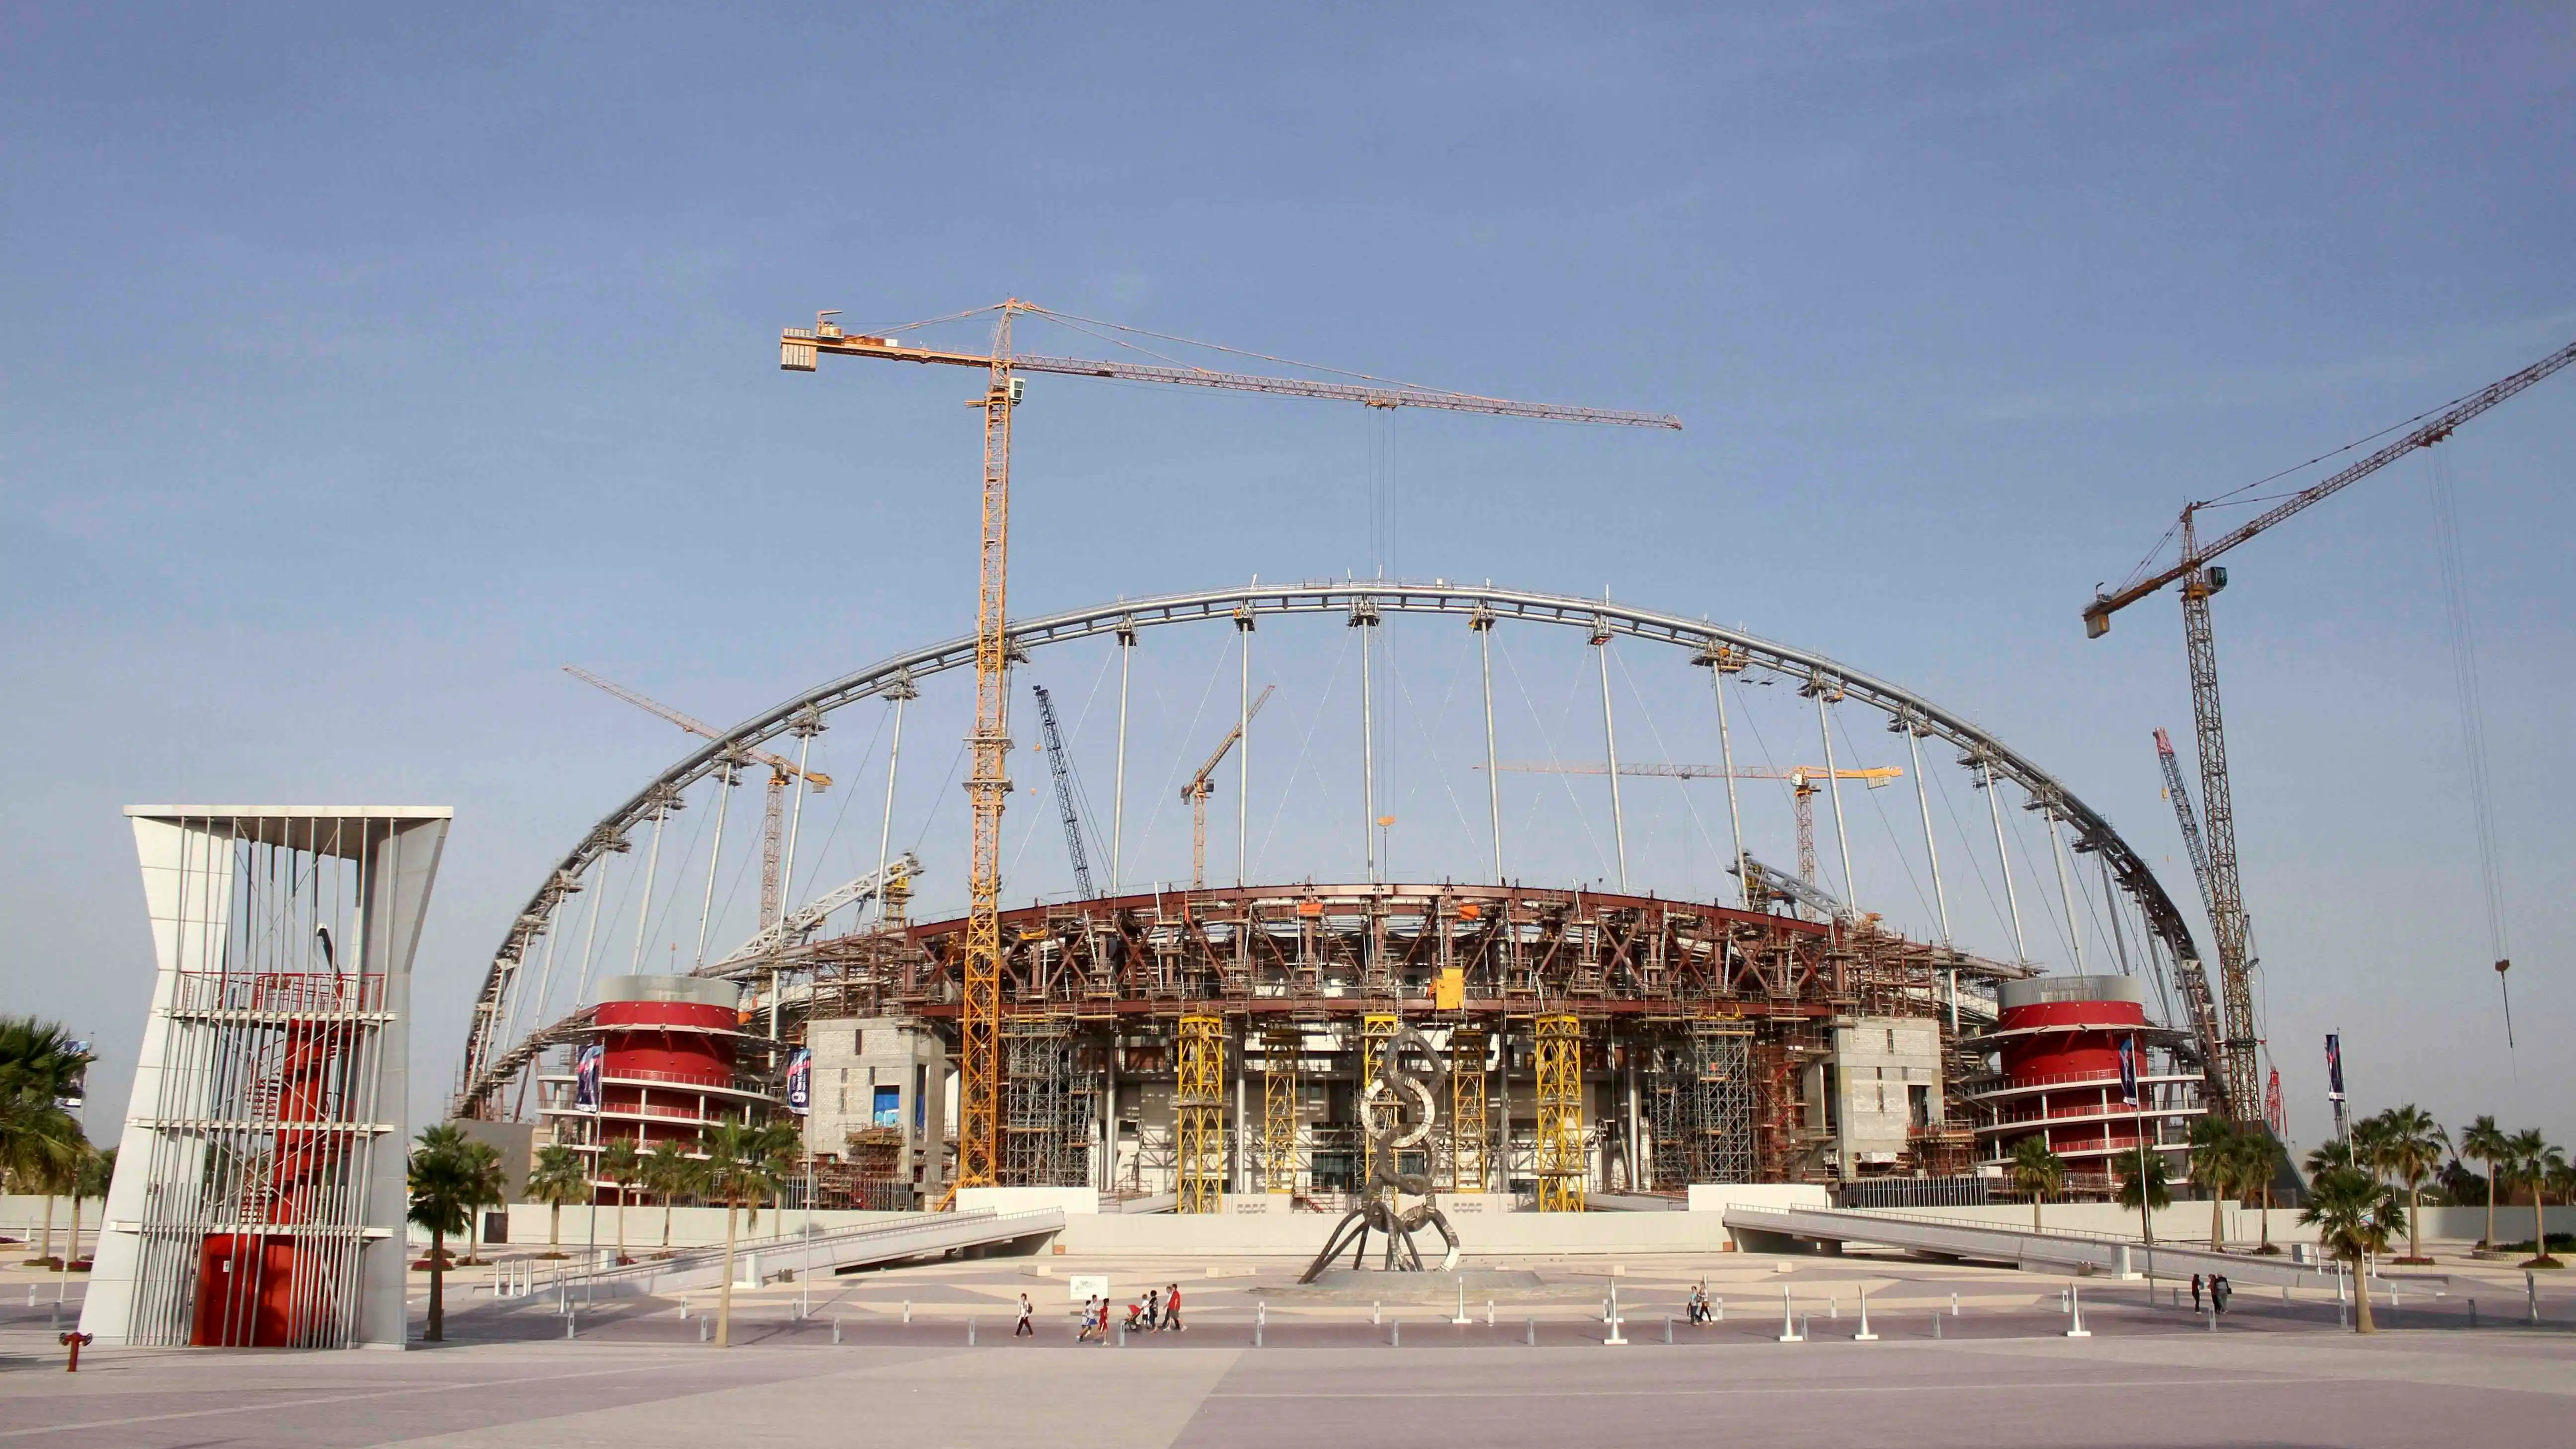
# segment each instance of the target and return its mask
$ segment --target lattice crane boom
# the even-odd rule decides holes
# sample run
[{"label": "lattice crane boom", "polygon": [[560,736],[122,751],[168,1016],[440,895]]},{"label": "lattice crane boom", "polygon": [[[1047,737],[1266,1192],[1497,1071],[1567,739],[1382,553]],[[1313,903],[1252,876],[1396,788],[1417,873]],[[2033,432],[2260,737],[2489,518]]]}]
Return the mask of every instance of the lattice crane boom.
[{"label": "lattice crane boom", "polygon": [[1082,828],[1071,781],[1069,760],[1065,752],[1050,695],[1043,685],[1032,684],[1032,688],[1040,714],[1044,749],[1050,769],[1072,870],[1075,877],[1079,899],[1091,899],[1097,894],[1082,837]]},{"label": "lattice crane boom", "polygon": [[2239,1122],[2260,1122],[2262,1106],[2255,1089],[2261,1043],[2253,1002],[2250,926],[2242,894],[2210,600],[2227,585],[2226,571],[2211,562],[2231,549],[2415,451],[2448,439],[2458,427],[2576,361],[2576,342],[2406,425],[2402,435],[2319,482],[2299,490],[2236,528],[2203,544],[2198,537],[2197,514],[2216,500],[2197,501],[2183,508],[2176,529],[2179,545],[2174,564],[2097,594],[2082,611],[2088,638],[2107,634],[2114,612],[2179,581],[2206,835],[2205,893],[2220,967],[2221,1059],[2205,1063],[2213,1093]]},{"label": "lattice crane boom", "polygon": [[1000,1124],[1000,823],[1009,790],[1005,636],[1011,415],[1022,396],[1021,373],[1084,376],[1352,402],[1379,408],[1416,407],[1577,423],[1679,428],[1671,416],[1523,402],[1369,380],[1341,383],[1015,353],[1012,324],[1019,315],[1047,316],[1079,326],[1079,322],[1012,297],[990,309],[995,315],[991,351],[982,354],[905,345],[890,337],[843,333],[829,310],[817,314],[815,327],[782,329],[779,366],[786,371],[815,372],[823,354],[974,368],[985,372],[982,504],[976,661],[977,699],[967,786],[973,813],[968,915],[959,1004],[960,1100],[956,1188],[998,1183]]}]

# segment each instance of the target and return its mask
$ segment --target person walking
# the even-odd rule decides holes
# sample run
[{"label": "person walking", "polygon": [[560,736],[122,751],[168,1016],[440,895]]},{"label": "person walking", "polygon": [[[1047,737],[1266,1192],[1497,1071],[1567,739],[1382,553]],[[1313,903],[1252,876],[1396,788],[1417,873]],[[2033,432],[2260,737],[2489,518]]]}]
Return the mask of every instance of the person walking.
[{"label": "person walking", "polygon": [[2190,1283],[2194,1314],[2198,1314],[2202,1311],[2203,1301],[2203,1277],[2198,1273],[2193,1273]]},{"label": "person walking", "polygon": [[1023,1292],[1019,1298],[1019,1311],[1013,1336],[1017,1338],[1023,1336],[1035,1337],[1032,1322],[1033,1306],[1027,1293]]},{"label": "person walking", "polygon": [[1101,1300],[1095,1295],[1087,1297],[1082,1312],[1078,1334],[1078,1341],[1088,1341],[1093,1337],[1097,1319],[1096,1309]]},{"label": "person walking", "polygon": [[1160,1290],[1149,1288],[1145,1302],[1145,1331],[1155,1331],[1160,1327],[1161,1307],[1161,1297]]},{"label": "person walking", "polygon": [[1181,1295],[1176,1282],[1167,1286],[1164,1303],[1164,1325],[1173,1331],[1185,1331],[1180,1312]]},{"label": "person walking", "polygon": [[2213,1314],[2221,1316],[2228,1310],[2229,1301],[2232,1296],[2232,1285],[2224,1275],[2213,1275],[2210,1281],[2210,1295]]}]

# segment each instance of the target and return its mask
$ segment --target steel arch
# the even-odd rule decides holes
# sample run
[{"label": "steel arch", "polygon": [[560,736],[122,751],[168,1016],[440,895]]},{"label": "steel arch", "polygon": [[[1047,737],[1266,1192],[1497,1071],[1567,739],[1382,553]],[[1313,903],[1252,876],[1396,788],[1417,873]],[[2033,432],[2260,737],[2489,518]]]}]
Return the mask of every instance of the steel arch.
[{"label": "steel arch", "polygon": [[[2074,829],[2078,852],[2099,852],[2182,972],[2198,973],[2200,956],[2184,917],[2140,855],[2097,813],[2052,776],[1968,719],[1831,658],[1713,623],[1617,602],[1468,584],[1349,580],[1249,585],[1113,602],[1017,622],[1007,632],[1014,658],[1040,647],[1151,627],[1265,615],[1389,612],[1527,621],[1619,635],[1691,650],[1694,664],[1706,664],[1720,649],[1738,652],[1750,667],[1870,705],[1890,717],[1889,728],[1947,741],[1961,752],[1961,764],[1983,767],[2049,806]],[[597,823],[561,860],[514,920],[492,960],[474,1008],[459,1090],[450,1115],[468,1116],[516,1072],[499,1070],[501,1016],[512,975],[557,906],[599,856],[626,849],[625,835],[656,808],[749,749],[789,732],[798,722],[912,686],[926,676],[974,665],[975,640],[965,636],[885,659],[781,703],[732,728],[674,765]],[[2229,1087],[2206,1062],[2209,1090],[2223,1100]]]}]

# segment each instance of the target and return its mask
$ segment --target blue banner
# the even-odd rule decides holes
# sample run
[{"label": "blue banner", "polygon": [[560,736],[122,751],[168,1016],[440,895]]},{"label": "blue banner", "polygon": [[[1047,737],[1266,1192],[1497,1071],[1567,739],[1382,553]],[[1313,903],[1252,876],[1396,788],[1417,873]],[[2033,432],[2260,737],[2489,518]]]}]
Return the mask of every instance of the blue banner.
[{"label": "blue banner", "polygon": [[2139,1089],[2135,1039],[2123,1039],[2120,1045],[2119,1062],[2123,1104],[2134,1107],[2139,1104]]},{"label": "blue banner", "polygon": [[2325,1048],[2329,1077],[2329,1101],[2341,1103],[2346,1099],[2340,1048],[2339,1033],[2328,1033],[2325,1038]]},{"label": "blue banner", "polygon": [[605,1048],[594,1042],[583,1049],[577,1061],[575,1073],[575,1096],[574,1105],[577,1110],[597,1112],[600,1108],[601,1102],[600,1086]]},{"label": "blue banner", "polygon": [[812,1054],[810,1048],[800,1046],[791,1051],[786,1070],[786,1094],[788,1110],[793,1114],[801,1116],[809,1114],[811,1098],[810,1087]]}]

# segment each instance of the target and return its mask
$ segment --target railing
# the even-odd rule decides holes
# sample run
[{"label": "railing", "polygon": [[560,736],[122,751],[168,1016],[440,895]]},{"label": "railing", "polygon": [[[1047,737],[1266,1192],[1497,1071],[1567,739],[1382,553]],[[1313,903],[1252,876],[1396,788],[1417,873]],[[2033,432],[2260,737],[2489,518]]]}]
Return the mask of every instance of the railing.
[{"label": "railing", "polygon": [[2182,1108],[2120,1103],[2082,1105],[2053,1111],[2025,1111],[2010,1115],[1997,1115],[1975,1130],[1988,1131],[2027,1123],[2064,1121],[2078,1119],[2121,1119],[2143,1116],[2150,1118],[2167,1117],[2203,1111],[2198,1105]]},{"label": "railing", "polygon": [[701,1076],[641,1069],[621,1069],[613,1073],[603,1073],[603,1084],[674,1085],[700,1090],[729,1092],[765,1098],[768,1094],[763,1088],[737,1084],[745,1079],[737,1078],[724,1082],[713,1081]]},{"label": "railing", "polygon": [[[1971,1084],[1990,1083],[1992,1087],[1979,1087],[1980,1091],[2015,1091],[2090,1086],[2119,1087],[2121,1074],[2115,1069],[2104,1072],[2071,1073],[2019,1078],[1996,1074],[1970,1078]],[[2201,1075],[2194,1073],[2149,1073],[2136,1078],[2141,1084],[2164,1083],[2198,1084],[2205,1080]]]},{"label": "railing", "polygon": [[330,1014],[383,1011],[384,978],[381,974],[273,973],[255,974],[188,972],[180,974],[174,1009],[183,1012],[228,1011],[305,1014]]}]

